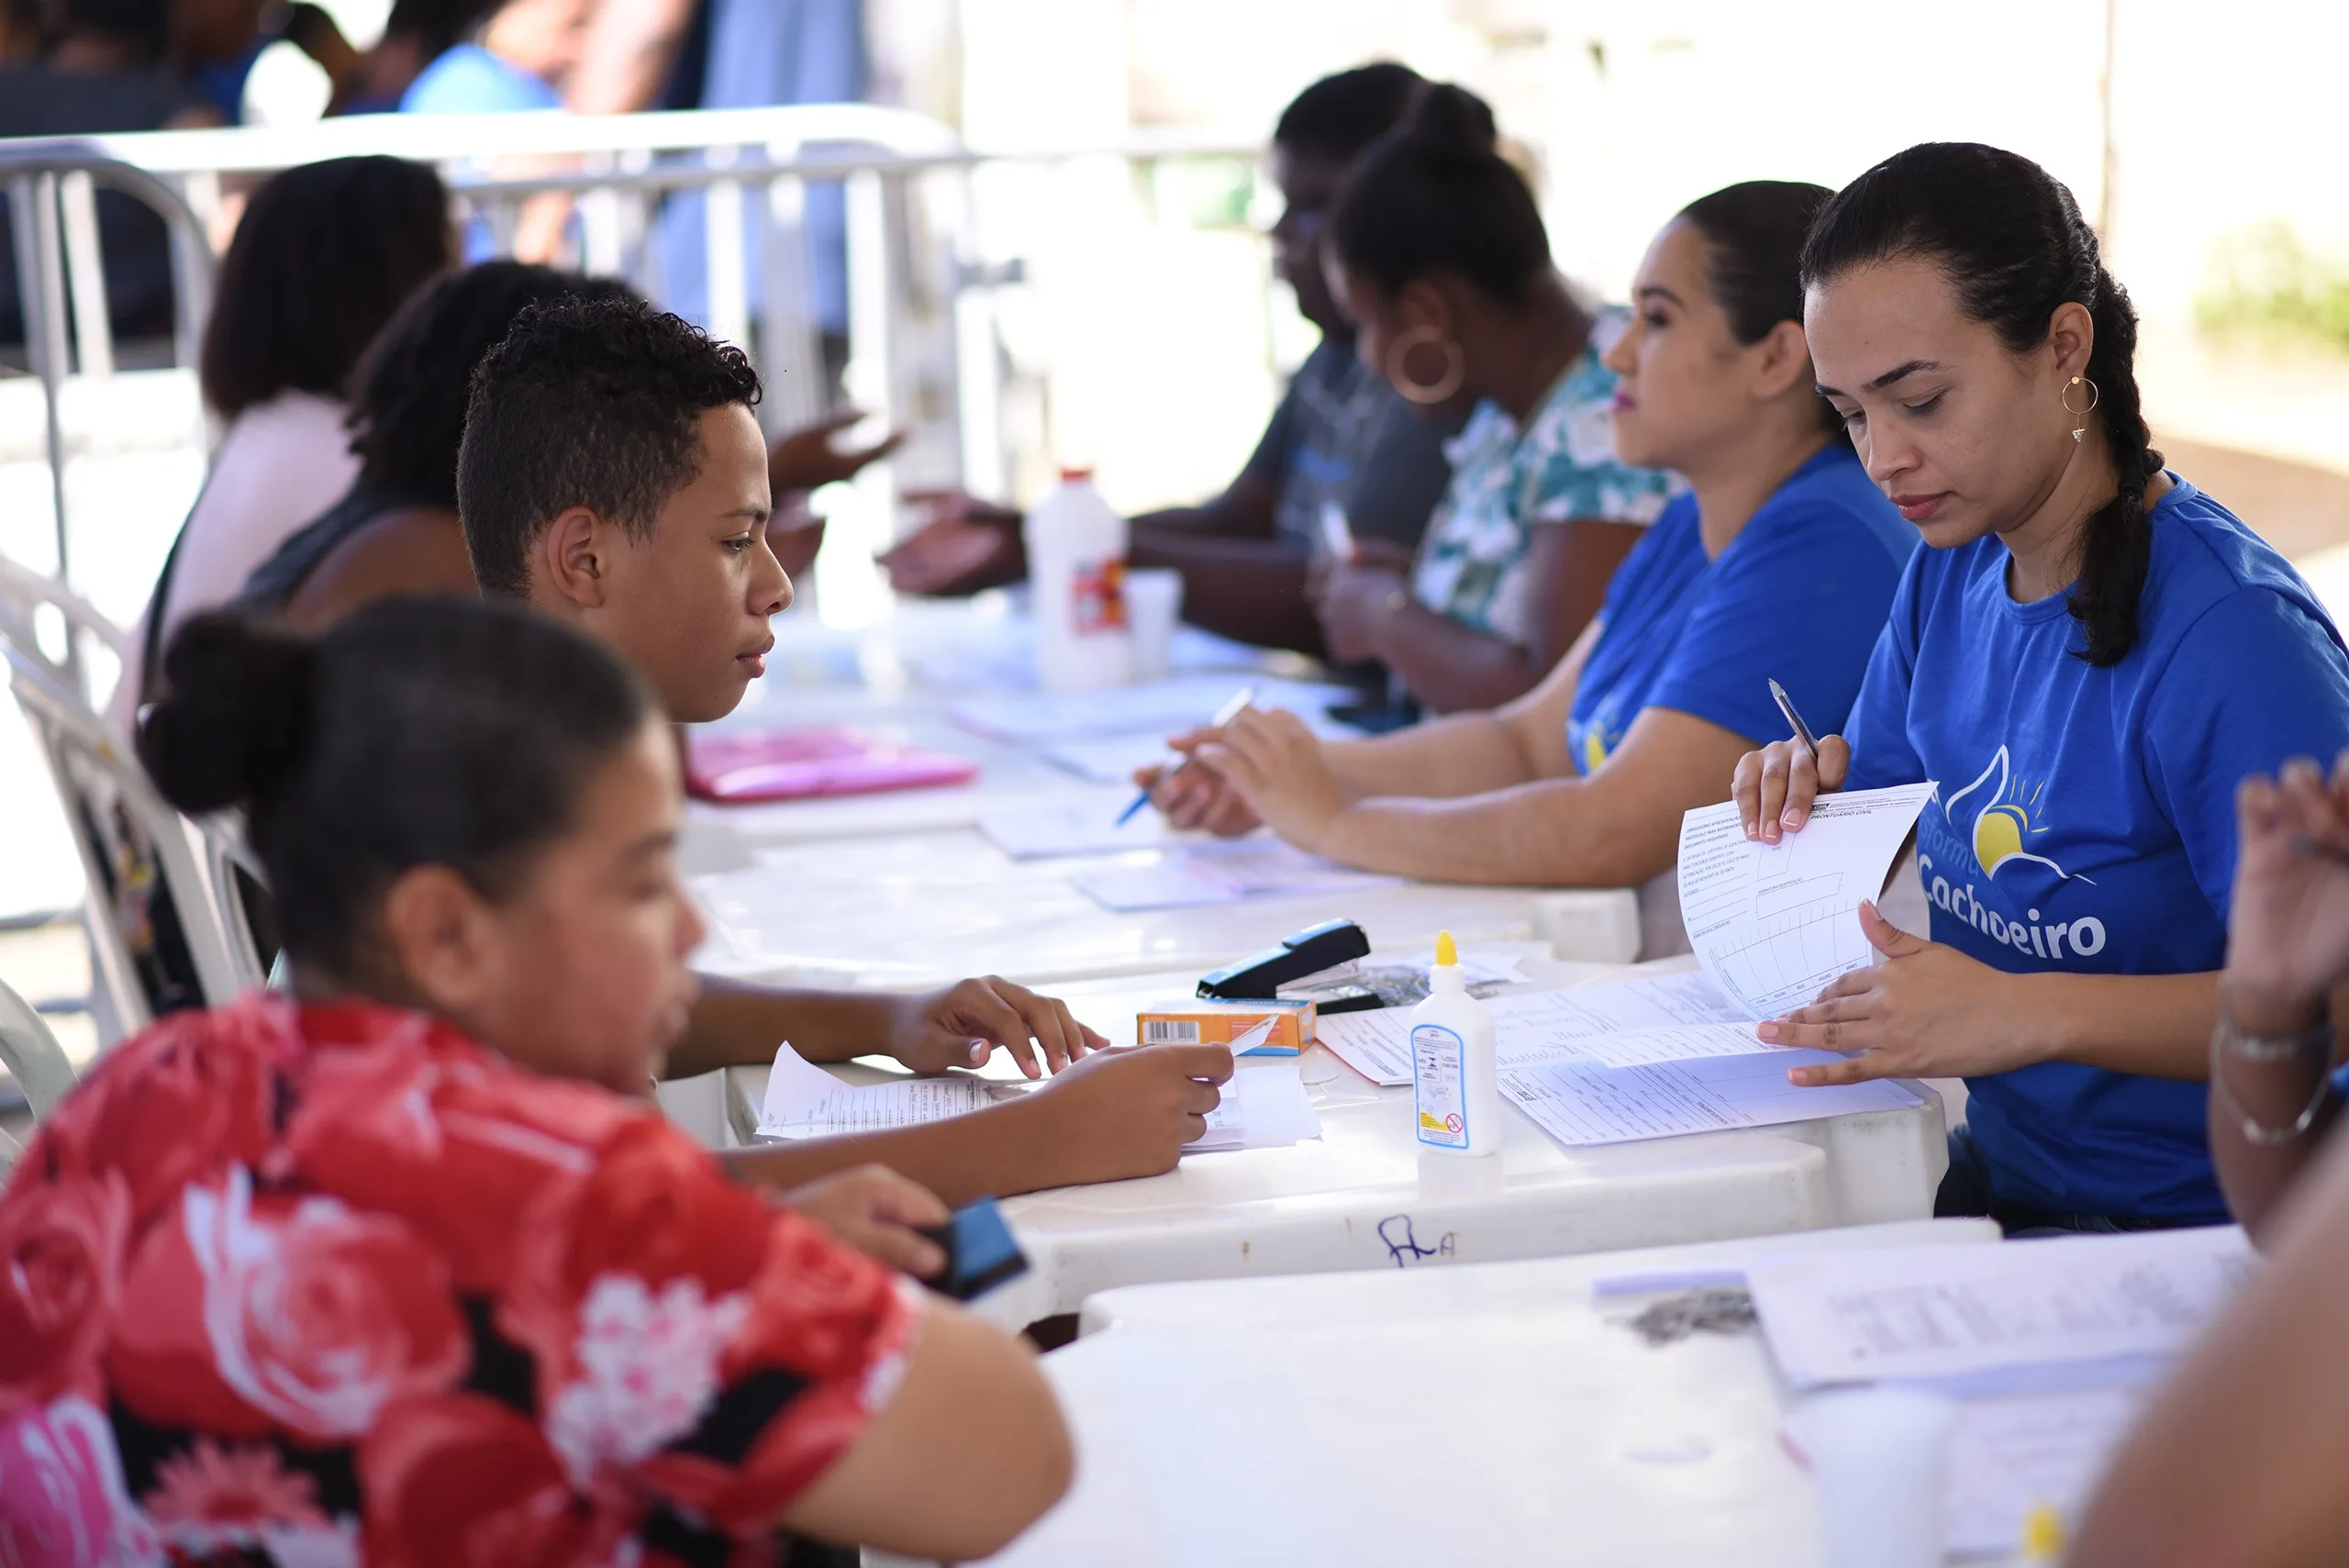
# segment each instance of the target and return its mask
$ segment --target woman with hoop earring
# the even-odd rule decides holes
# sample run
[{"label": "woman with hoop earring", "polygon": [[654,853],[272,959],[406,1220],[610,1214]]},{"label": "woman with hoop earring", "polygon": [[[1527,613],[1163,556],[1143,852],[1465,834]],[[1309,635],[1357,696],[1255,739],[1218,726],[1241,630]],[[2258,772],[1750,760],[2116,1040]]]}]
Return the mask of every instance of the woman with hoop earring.
[{"label": "woman with hoop earring", "polygon": [[1615,570],[1671,494],[1667,477],[1618,461],[1609,422],[1616,379],[1599,359],[1622,320],[1579,302],[1553,265],[1547,234],[1523,176],[1497,151],[1493,115],[1481,99],[1453,85],[1427,88],[1404,124],[1363,156],[1330,214],[1325,248],[1332,294],[1357,325],[1359,354],[1423,415],[1458,435],[1447,445],[1454,473],[1415,558],[1367,548],[1331,566],[1318,596],[1324,638],[1334,657],[1383,662],[1419,706],[1437,713],[1495,707],[1534,688],[1597,613]]}]

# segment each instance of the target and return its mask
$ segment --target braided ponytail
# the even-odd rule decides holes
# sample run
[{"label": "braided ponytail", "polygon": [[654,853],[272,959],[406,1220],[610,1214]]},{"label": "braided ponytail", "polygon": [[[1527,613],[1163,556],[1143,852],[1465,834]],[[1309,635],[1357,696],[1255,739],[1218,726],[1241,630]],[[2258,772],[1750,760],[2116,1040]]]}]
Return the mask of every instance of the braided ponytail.
[{"label": "braided ponytail", "polygon": [[2126,292],[2101,264],[2098,239],[2066,187],[2029,159],[1976,143],[1927,143],[1909,148],[1876,166],[1838,194],[1821,213],[1805,244],[1801,272],[1806,291],[1852,268],[1904,256],[1929,258],[1943,266],[1966,316],[1991,328],[2009,350],[2020,354],[2045,345],[2054,310],[2076,303],[2089,311],[2095,338],[2085,376],[2097,386],[2092,419],[2103,429],[2115,468],[2119,494],[2087,519],[2068,611],[2083,627],[2086,647],[2074,652],[2093,665],[2107,668],[2124,658],[2137,641],[2139,604],[2149,571],[2152,542],[2144,490],[2163,465],[2145,422],[2133,367],[2138,321]]},{"label": "braided ponytail", "polygon": [[2087,645],[2081,655],[2093,666],[2107,667],[2119,662],[2137,641],[2139,603],[2150,568],[2152,539],[2144,496],[2148,484],[2163,466],[2163,455],[2153,448],[2133,370],[2138,318],[2123,287],[2099,264],[2096,297],[2091,307],[2095,341],[2085,374],[2098,388],[2095,415],[2105,433],[2118,480],[2118,495],[2086,521],[2079,571],[2069,604],[2069,614],[2083,626]]}]

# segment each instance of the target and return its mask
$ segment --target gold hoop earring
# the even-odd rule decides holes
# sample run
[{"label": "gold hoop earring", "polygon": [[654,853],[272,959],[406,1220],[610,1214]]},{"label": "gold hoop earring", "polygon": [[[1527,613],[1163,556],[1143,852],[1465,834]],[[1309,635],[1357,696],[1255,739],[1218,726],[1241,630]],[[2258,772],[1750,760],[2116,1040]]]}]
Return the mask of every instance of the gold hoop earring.
[{"label": "gold hoop earring", "polygon": [[[2084,440],[2087,417],[2096,409],[2100,402],[2100,391],[2096,383],[2083,376],[2075,375],[2059,395],[2059,400],[2066,412],[2081,422],[2071,432],[2076,444]],[[2087,403],[2085,407],[2074,408],[2071,402],[2072,387],[2087,387]]]},{"label": "gold hoop earring", "polygon": [[[1406,399],[1419,406],[1441,405],[1458,392],[1465,377],[1465,355],[1460,344],[1431,324],[1407,329],[1389,343],[1385,367],[1388,380]],[[1448,357],[1445,373],[1435,383],[1423,383],[1413,380],[1408,373],[1408,357],[1412,350],[1423,345],[1440,346]]]}]

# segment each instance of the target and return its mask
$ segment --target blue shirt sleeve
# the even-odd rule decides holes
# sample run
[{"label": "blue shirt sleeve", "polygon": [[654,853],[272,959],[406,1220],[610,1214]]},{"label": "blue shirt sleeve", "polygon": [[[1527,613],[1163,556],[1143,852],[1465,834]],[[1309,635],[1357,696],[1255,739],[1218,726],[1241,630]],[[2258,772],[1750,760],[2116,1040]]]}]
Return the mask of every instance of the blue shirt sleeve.
[{"label": "blue shirt sleeve", "polygon": [[1647,698],[1647,705],[1682,711],[1721,727],[1758,745],[1786,737],[1787,727],[1766,684],[1775,677],[1813,729],[1821,735],[1843,729],[1901,573],[1901,563],[1858,529],[1847,511],[1819,505],[1774,519],[1766,529],[1741,534],[1723,552],[1688,608],[1685,628]]},{"label": "blue shirt sleeve", "polygon": [[1879,632],[1843,735],[1853,750],[1852,763],[1843,789],[1857,790],[1922,782],[1926,772],[1908,731],[1908,711],[1920,633],[1921,581],[1936,552],[1921,545],[1911,556],[1896,589],[1889,617]]},{"label": "blue shirt sleeve", "polygon": [[456,114],[529,111],[561,107],[561,96],[548,83],[514,66],[473,44],[460,44],[437,58],[416,80],[400,101],[402,113]]},{"label": "blue shirt sleeve", "polygon": [[2229,908],[2237,847],[2236,788],[2244,776],[2275,773],[2292,757],[2310,756],[2326,768],[2349,742],[2349,662],[2330,626],[2282,595],[2264,586],[2247,586],[2217,602],[2180,639],[2151,694],[2144,717],[2143,751],[2148,782],[2176,826],[2196,883],[2222,919]]}]

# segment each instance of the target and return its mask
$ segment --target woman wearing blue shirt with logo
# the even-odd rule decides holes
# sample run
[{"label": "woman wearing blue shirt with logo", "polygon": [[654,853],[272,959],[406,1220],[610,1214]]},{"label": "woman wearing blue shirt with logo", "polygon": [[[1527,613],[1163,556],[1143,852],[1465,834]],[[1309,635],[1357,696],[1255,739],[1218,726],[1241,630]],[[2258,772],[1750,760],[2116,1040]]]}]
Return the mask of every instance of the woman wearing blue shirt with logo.
[{"label": "woman wearing blue shirt with logo", "polygon": [[[1620,381],[1611,420],[1623,462],[1683,473],[1691,488],[1670,504],[1618,571],[1598,618],[1538,689],[1503,708],[1447,717],[1375,740],[1319,742],[1292,714],[1248,711],[1225,728],[1177,739],[1199,762],[1158,784],[1162,805],[1186,804],[1220,829],[1243,830],[1261,818],[1296,844],[1358,866],[1457,882],[1635,886],[1673,865],[1684,810],[1719,801],[1734,759],[1780,726],[1766,684],[1771,673],[1837,722],[1852,703],[1914,536],[1870,483],[1816,391],[1798,313],[1801,237],[1830,193],[1815,185],[1761,182],[1733,186],[1693,203],[1654,240],[1635,282],[1635,317],[1607,357]],[[1782,634],[1787,614],[1799,615],[1809,635],[1790,646]]]},{"label": "woman wearing blue shirt with logo", "polygon": [[2126,1229],[2223,1220],[2204,1129],[2207,1060],[2236,851],[2233,794],[2243,777],[2349,745],[2349,664],[2338,633],[2288,564],[2223,507],[2162,467],[2143,417],[2132,366],[2137,318],[2066,188],[2028,160],[1983,146],[1932,143],[1901,152],[1856,180],[1823,212],[1804,252],[1805,318],[1821,390],[1843,417],[1873,478],[1922,534],[1844,739],[1776,743],[1740,762],[1734,784],[1750,836],[1772,842],[1801,827],[1817,791],[1937,780],[1918,831],[1933,940],[1900,933],[1866,906],[1859,917],[1887,962],[1841,979],[1813,1005],[1761,1028],[1762,1039],[1854,1052],[1845,1064],[1794,1072],[1798,1084],[1962,1073],[1972,1091],[1937,1212],[1991,1215],[2009,1229]]}]

